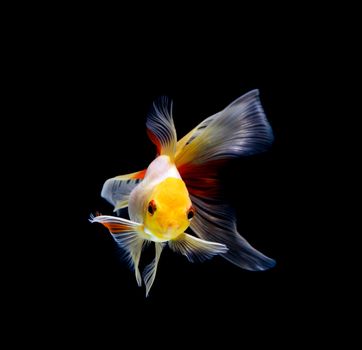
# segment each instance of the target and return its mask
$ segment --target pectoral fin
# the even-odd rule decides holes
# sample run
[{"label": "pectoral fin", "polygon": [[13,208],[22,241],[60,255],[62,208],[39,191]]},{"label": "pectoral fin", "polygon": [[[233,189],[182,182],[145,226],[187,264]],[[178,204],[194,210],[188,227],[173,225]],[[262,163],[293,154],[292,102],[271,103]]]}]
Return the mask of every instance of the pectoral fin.
[{"label": "pectoral fin", "polygon": [[217,243],[203,240],[190,235],[185,233],[183,233],[174,240],[170,240],[169,243],[170,248],[174,251],[185,255],[190,262],[203,261],[209,259],[218,254],[226,253],[228,249],[224,244]]},{"label": "pectoral fin", "polygon": [[134,269],[137,283],[140,287],[142,283],[141,275],[138,267],[141,254],[144,245],[146,241],[143,237],[143,225],[122,218],[110,216],[101,215],[95,217],[91,215],[90,222],[94,223],[94,222],[103,224],[108,229],[118,246],[122,248],[126,252],[130,267]]}]

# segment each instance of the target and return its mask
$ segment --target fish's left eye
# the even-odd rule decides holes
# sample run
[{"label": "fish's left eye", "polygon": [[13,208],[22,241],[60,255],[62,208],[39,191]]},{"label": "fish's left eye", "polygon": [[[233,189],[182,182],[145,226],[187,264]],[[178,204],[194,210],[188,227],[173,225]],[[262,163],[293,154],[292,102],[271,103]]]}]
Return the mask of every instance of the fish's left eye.
[{"label": "fish's left eye", "polygon": [[188,211],[187,213],[187,217],[190,222],[193,218],[195,214],[195,210],[192,206]]}]

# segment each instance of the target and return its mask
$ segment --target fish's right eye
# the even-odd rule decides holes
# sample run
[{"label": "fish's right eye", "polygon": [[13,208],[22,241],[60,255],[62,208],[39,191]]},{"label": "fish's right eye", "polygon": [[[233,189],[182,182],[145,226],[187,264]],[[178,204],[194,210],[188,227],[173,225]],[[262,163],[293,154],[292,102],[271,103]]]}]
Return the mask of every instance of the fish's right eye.
[{"label": "fish's right eye", "polygon": [[195,214],[195,210],[194,207],[192,207],[188,210],[187,215],[187,217],[190,222],[193,218]]},{"label": "fish's right eye", "polygon": [[156,204],[154,200],[152,200],[149,202],[148,209],[149,214],[153,215],[156,210]]}]

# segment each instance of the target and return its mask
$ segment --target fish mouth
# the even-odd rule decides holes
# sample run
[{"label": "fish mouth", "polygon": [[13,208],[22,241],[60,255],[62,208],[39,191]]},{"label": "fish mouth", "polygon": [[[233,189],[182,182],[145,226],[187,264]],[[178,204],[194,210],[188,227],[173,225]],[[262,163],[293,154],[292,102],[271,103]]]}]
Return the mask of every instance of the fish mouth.
[{"label": "fish mouth", "polygon": [[163,230],[160,235],[164,238],[170,240],[168,239],[172,239],[174,237],[177,230],[175,230],[175,228],[171,227],[173,228],[168,228],[167,230]]},{"label": "fish mouth", "polygon": [[172,239],[174,239],[180,234],[181,226],[179,225],[169,225],[167,229],[163,229],[161,232],[157,232],[158,236],[166,241],[168,241]]},{"label": "fish mouth", "polygon": [[151,229],[145,228],[144,227],[144,232],[148,235],[149,235],[152,241],[160,242],[164,242],[168,241],[172,239],[177,235],[174,229],[173,228],[169,228],[169,229],[156,232],[149,230]]}]

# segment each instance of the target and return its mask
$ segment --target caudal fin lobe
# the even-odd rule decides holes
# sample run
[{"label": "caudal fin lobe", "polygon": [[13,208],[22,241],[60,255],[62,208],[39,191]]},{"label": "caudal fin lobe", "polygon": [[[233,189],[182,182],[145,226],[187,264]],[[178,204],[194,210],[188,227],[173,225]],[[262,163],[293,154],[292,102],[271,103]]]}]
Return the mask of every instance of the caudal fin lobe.
[{"label": "caudal fin lobe", "polygon": [[248,270],[264,270],[274,266],[276,262],[255,249],[237,232],[235,215],[231,209],[223,202],[219,187],[218,176],[219,169],[230,158],[255,154],[267,150],[273,142],[273,132],[267,120],[259,98],[259,90],[253,90],[242,96],[233,102],[222,111],[206,119],[178,142],[175,162],[182,178],[185,182],[189,191],[193,204],[196,208],[197,214],[191,223],[191,228],[200,239],[224,244],[229,250],[221,255],[236,265]]}]

